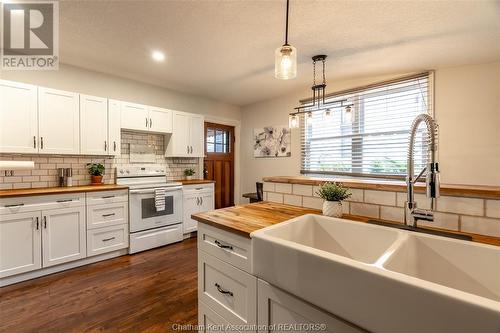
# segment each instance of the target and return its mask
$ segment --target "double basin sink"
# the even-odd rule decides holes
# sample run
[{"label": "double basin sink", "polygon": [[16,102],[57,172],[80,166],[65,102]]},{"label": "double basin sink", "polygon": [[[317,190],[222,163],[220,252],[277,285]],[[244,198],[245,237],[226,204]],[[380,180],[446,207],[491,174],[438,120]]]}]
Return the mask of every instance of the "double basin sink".
[{"label": "double basin sink", "polygon": [[429,235],[312,214],[299,217],[252,233],[253,263],[253,274],[325,310],[372,332],[483,332],[500,332],[500,247]]}]

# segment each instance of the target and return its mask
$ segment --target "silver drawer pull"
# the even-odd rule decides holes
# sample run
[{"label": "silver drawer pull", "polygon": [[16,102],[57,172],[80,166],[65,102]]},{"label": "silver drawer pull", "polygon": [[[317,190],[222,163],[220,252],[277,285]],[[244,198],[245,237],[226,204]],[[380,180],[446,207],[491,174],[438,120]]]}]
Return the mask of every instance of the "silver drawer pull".
[{"label": "silver drawer pull", "polygon": [[102,199],[106,199],[113,198],[116,196],[114,195],[110,195],[108,196],[102,196]]},{"label": "silver drawer pull", "polygon": [[24,206],[24,203],[19,203],[21,204],[13,204],[5,205],[6,208],[19,207]]},{"label": "silver drawer pull", "polygon": [[58,203],[70,202],[74,200],[72,199],[66,199],[62,200],[57,200]]},{"label": "silver drawer pull", "polygon": [[194,189],[196,190],[203,190],[203,188],[201,187],[197,188]]},{"label": "silver drawer pull", "polygon": [[215,283],[215,286],[220,293],[229,295],[233,297],[233,292],[226,290],[222,289],[220,285],[217,283]]},{"label": "silver drawer pull", "polygon": [[233,250],[233,246],[229,245],[225,245],[220,242],[217,240],[215,240],[214,243],[220,248]]},{"label": "silver drawer pull", "polygon": [[108,217],[113,216],[116,214],[114,213],[110,213],[108,214],[102,214],[102,217]]},{"label": "silver drawer pull", "polygon": [[110,237],[112,238],[108,238],[101,240],[104,242],[110,241],[115,239],[117,237]]}]

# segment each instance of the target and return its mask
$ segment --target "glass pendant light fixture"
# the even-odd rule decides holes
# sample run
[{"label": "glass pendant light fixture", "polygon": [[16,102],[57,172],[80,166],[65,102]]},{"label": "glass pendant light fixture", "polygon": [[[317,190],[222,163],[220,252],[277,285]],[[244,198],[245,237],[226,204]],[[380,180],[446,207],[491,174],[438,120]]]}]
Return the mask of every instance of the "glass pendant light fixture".
[{"label": "glass pendant light fixture", "polygon": [[299,128],[299,116],[297,115],[290,115],[289,118],[289,127],[292,129]]},{"label": "glass pendant light fixture", "polygon": [[286,5],[286,20],[285,39],[285,43],[280,47],[276,49],[275,54],[275,77],[278,79],[286,80],[295,78],[297,74],[297,53],[296,48],[288,44],[288,29],[289,7],[289,0],[287,0]]}]

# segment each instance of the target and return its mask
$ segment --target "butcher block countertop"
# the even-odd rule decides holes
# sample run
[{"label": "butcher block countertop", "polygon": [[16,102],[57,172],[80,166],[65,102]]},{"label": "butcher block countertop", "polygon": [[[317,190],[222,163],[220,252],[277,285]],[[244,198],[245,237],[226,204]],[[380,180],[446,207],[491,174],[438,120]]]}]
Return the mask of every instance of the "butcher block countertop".
[{"label": "butcher block countertop", "polygon": [[[192,215],[192,218],[199,222],[205,223],[243,236],[249,238],[251,233],[260,229],[300,216],[307,214],[322,214],[320,210],[263,201],[257,203],[247,204],[230,207]],[[500,238],[455,231],[450,231],[457,234],[468,235],[472,237],[472,241],[492,245],[500,246]],[[358,222],[368,222],[371,218],[353,215],[344,214],[342,218]],[[427,229],[442,230],[444,229],[426,227]],[[397,222],[391,222],[396,224]]]},{"label": "butcher block countertop", "polygon": [[307,214],[322,214],[319,210],[281,204],[268,202],[263,202],[240,205],[192,215],[192,218],[199,222],[205,223],[249,238],[251,232],[300,216]]},{"label": "butcher block countertop", "polygon": [[26,189],[16,189],[0,190],[0,199],[5,198],[25,196],[47,195],[56,194],[64,194],[69,193],[90,192],[102,191],[121,190],[125,190],[129,188],[126,186],[111,184],[106,184],[104,185],[97,185],[93,186],[89,185],[83,186],[61,187],[34,188]]},{"label": "butcher block countertop", "polygon": [[196,179],[190,180],[180,179],[178,180],[174,180],[174,182],[179,182],[183,184],[184,185],[194,185],[209,184],[214,183],[216,182],[212,180]]}]

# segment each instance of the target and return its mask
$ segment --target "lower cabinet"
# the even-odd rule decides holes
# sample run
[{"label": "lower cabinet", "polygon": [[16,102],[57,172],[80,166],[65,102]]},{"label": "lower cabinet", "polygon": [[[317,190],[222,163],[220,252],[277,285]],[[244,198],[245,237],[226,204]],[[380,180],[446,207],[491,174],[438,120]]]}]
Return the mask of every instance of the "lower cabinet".
[{"label": "lower cabinet", "polygon": [[128,225],[117,225],[96,229],[92,229],[87,232],[87,255],[92,256],[120,249],[127,248],[129,243]]},{"label": "lower cabinet", "polygon": [[41,215],[40,211],[14,214],[0,215],[0,278],[18,274],[42,268],[42,259],[41,236],[40,223]]},{"label": "lower cabinet", "polygon": [[42,211],[42,241],[43,267],[47,267],[59,264],[84,258],[86,257],[86,240],[85,206],[74,207]]},{"label": "lower cabinet", "polygon": [[199,302],[198,307],[198,324],[200,327],[199,332],[212,332],[214,333],[232,331],[227,328],[230,327],[228,322],[208,306],[201,302]]},{"label": "lower cabinet", "polygon": [[213,210],[214,208],[214,184],[204,184],[200,185],[183,185],[183,233],[187,233],[197,231],[197,222],[191,218],[191,215],[201,212]]}]

